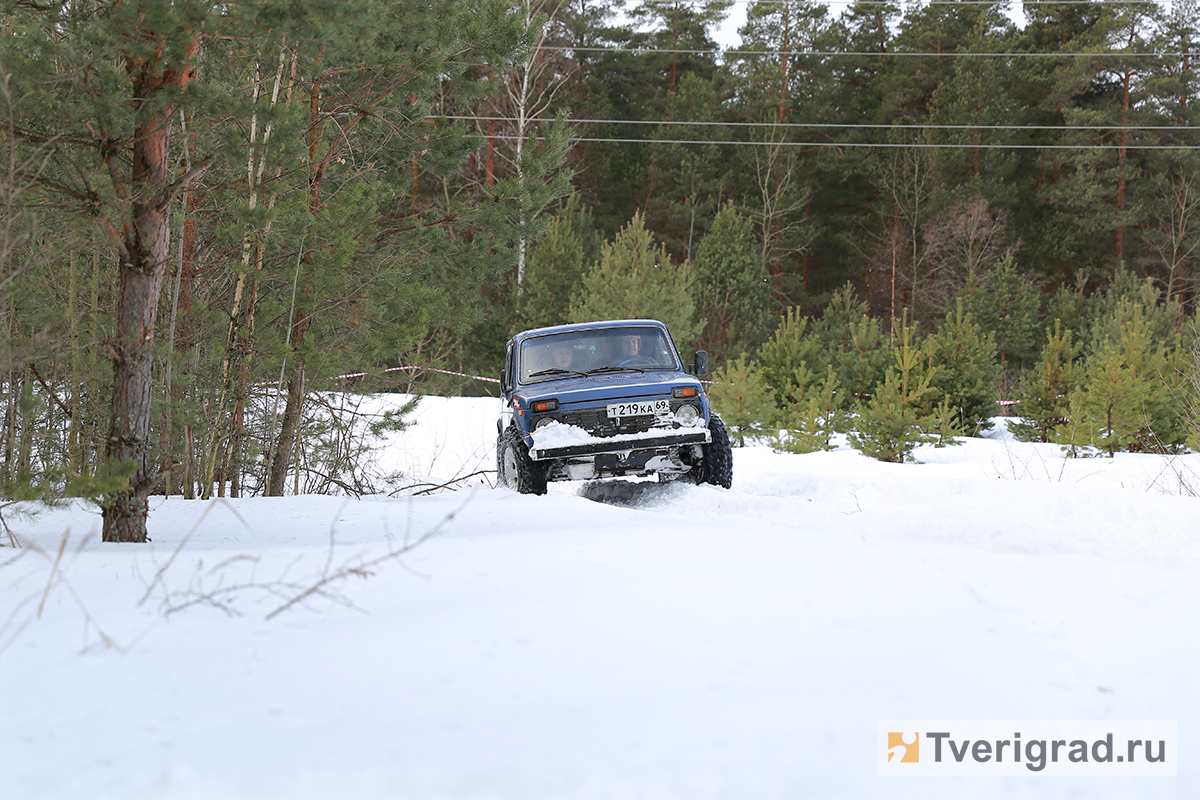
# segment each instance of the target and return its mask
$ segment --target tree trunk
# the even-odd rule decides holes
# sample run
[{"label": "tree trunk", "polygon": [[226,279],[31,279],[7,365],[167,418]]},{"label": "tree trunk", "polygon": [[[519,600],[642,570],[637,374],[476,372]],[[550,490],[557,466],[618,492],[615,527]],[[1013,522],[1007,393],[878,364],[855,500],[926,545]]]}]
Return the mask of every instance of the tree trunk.
[{"label": "tree trunk", "polygon": [[283,496],[285,492],[285,482],[291,460],[305,392],[305,365],[302,359],[296,362],[291,375],[286,383],[287,401],[278,441],[275,450],[271,466],[267,496]]},{"label": "tree trunk", "polygon": [[79,337],[78,288],[80,251],[72,244],[69,255],[68,298],[67,314],[68,318],[70,353],[70,394],[72,407],[75,411],[68,420],[68,468],[72,473],[82,474],[84,468],[81,446],[82,437],[81,430],[83,416],[82,367],[80,354]]},{"label": "tree trunk", "polygon": [[1127,67],[1122,74],[1123,91],[1121,115],[1121,128],[1119,136],[1117,172],[1117,187],[1116,204],[1118,215],[1114,238],[1113,254],[1116,264],[1119,268],[1123,263],[1125,255],[1125,214],[1127,189],[1126,172],[1129,132],[1127,127],[1130,108],[1130,86],[1131,76],[1130,71]]},{"label": "tree trunk", "polygon": [[16,432],[19,421],[17,416],[18,398],[20,379],[16,367],[11,367],[5,377],[7,392],[4,414],[3,451],[0,455],[0,487],[7,487],[14,481],[16,474],[14,459],[16,448]]},{"label": "tree trunk", "polygon": [[[164,211],[137,202],[134,212],[134,220],[120,264],[120,291],[117,320],[117,338],[113,345],[114,382],[111,421],[106,453],[109,463],[134,462],[136,466],[127,490],[115,494],[106,499],[103,512],[103,540],[107,542],[143,542],[147,540],[146,526],[151,478],[147,468],[150,414],[152,401],[152,350],[158,306],[166,262],[169,234]],[[134,165],[135,181],[139,171],[152,187],[157,179],[165,187],[167,130],[163,125],[156,130],[135,131]]]},{"label": "tree trunk", "polygon": [[128,487],[105,498],[103,512],[103,540],[107,542],[147,542],[148,497],[153,481],[148,468],[150,417],[153,397],[152,358],[158,307],[168,259],[169,238],[168,209],[174,195],[168,156],[173,107],[162,96],[185,89],[193,71],[189,65],[199,52],[200,38],[197,34],[177,63],[163,63],[162,48],[154,61],[139,58],[131,51],[142,52],[146,39],[162,41],[153,31],[129,31],[132,48],[124,63],[131,80],[131,95],[138,111],[132,137],[132,163],[128,181],[122,175],[123,166],[115,150],[106,154],[106,161],[118,198],[125,201],[128,213],[120,233],[119,295],[115,339],[110,345],[113,368],[113,396],[106,454],[109,464],[134,464]]},{"label": "tree trunk", "polygon": [[[190,199],[184,202],[185,223],[182,230],[181,259],[177,302],[180,315],[175,344],[175,353],[185,374],[190,375],[194,370],[196,339],[193,311],[196,279],[198,270],[195,242],[196,226],[193,216],[188,213]],[[182,447],[182,467],[181,488],[184,499],[195,499],[195,482],[194,423],[190,418],[184,425],[182,442],[175,445]],[[182,391],[176,389],[176,400],[182,400]]]},{"label": "tree trunk", "polygon": [[[245,317],[238,347],[239,354],[238,375],[233,385],[234,407],[231,432],[224,460],[225,470],[230,476],[230,497],[239,497],[243,467],[243,444],[245,436],[245,407],[247,402],[251,360],[255,328],[255,317],[260,281],[256,276],[251,282]],[[262,244],[255,244],[255,274],[262,273]]]},{"label": "tree trunk", "polygon": [[[88,443],[84,463],[86,468],[94,472],[99,469],[102,457],[101,447],[102,443],[101,428],[105,413],[105,399],[100,385],[101,375],[100,363],[104,355],[96,352],[89,361],[89,377],[91,400],[87,405],[87,429],[84,433],[84,441]],[[97,351],[104,340],[101,333],[100,296],[103,269],[99,243],[93,241],[93,256],[91,260],[91,273],[89,303],[89,340]]]},{"label": "tree trunk", "polygon": [[[297,262],[293,288],[292,323],[288,333],[287,344],[294,356],[291,365],[291,374],[280,389],[287,392],[287,399],[278,437],[275,442],[271,459],[266,496],[283,496],[286,477],[303,408],[305,389],[305,364],[302,348],[309,324],[308,312],[296,309],[296,287],[299,283],[301,265],[313,263],[313,255],[311,251],[302,253]],[[309,212],[315,216],[320,208],[320,196],[325,162],[319,162],[317,158],[321,139],[321,96],[322,78],[318,77],[311,83],[309,99],[308,161],[312,170],[308,193]],[[313,290],[308,285],[303,292],[307,294]],[[316,66],[321,64],[321,55],[317,56]],[[333,152],[332,147],[326,157]]]}]

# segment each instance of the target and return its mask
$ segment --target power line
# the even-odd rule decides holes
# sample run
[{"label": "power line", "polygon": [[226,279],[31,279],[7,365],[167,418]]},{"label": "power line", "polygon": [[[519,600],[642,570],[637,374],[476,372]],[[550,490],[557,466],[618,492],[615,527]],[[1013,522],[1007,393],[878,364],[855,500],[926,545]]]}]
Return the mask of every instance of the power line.
[{"label": "power line", "polygon": [[[1142,5],[1167,7],[1167,3],[1156,0],[1026,0],[1022,5],[1022,9],[1043,6],[1105,6]],[[1007,4],[1002,0],[928,0],[918,4],[919,9],[928,6],[991,6],[999,8]],[[900,0],[822,0],[816,5],[831,6],[892,6],[900,10],[903,4]],[[763,0],[729,0],[733,3],[741,5],[766,4]],[[772,5],[782,5],[788,0],[765,0]]]},{"label": "power line", "polygon": [[[924,130],[1039,131],[1200,131],[1200,126],[1172,125],[1168,126],[1154,125],[996,125],[974,124],[960,125],[948,124],[864,123],[841,123],[831,122],[807,123],[691,121],[657,120],[569,119],[565,119],[568,124],[617,124],[671,126],[700,126],[742,128],[816,129],[835,128],[843,129],[914,130]],[[476,121],[516,122],[518,118],[505,116],[485,116],[455,115],[442,117],[449,120]],[[549,122],[553,120],[540,119],[533,122]]]},{"label": "power line", "polygon": [[1042,58],[1065,57],[1098,57],[1115,56],[1132,58],[1136,57],[1179,58],[1200,56],[1200,52],[1132,52],[1116,51],[1094,52],[917,52],[905,51],[828,51],[806,50],[746,50],[737,48],[719,49],[682,49],[627,47],[621,46],[603,47],[541,46],[541,50],[556,51],[649,54],[700,55],[720,55],[728,57],[749,56],[806,56],[829,57],[837,56],[858,57],[925,57],[948,58],[960,57],[981,58]]},{"label": "power line", "polygon": [[[1200,150],[1200,145],[1185,145],[1165,144],[1151,145],[1129,144],[1123,145],[1107,144],[1049,144],[1045,145],[1033,144],[938,143],[921,142],[899,143],[836,142],[831,141],[815,142],[765,142],[732,140],[716,141],[703,140],[580,137],[573,138],[573,142],[608,143],[714,145],[783,147],[864,148],[870,147],[893,148],[942,149],[1017,149],[1050,150],[1176,150],[1190,151]],[[493,134],[489,138],[505,140],[516,140],[524,138],[505,134]],[[528,137],[543,142],[546,137]]]},{"label": "power line", "polygon": [[[1111,5],[1168,5],[1158,0],[1027,0],[1022,6],[1059,5],[1094,5],[1098,6]],[[1004,5],[1003,0],[929,0],[919,5],[923,6],[961,6],[965,5],[996,6]],[[820,5],[901,6],[900,0],[821,0]],[[759,4],[782,5],[789,0],[727,0],[734,4],[744,5]],[[681,2],[702,2],[705,0],[681,0]]]}]

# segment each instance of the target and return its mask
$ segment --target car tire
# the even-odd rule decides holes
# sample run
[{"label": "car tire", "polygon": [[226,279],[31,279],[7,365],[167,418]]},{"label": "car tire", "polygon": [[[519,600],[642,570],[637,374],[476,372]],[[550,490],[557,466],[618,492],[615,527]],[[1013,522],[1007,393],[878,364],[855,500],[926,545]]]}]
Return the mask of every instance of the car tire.
[{"label": "car tire", "polygon": [[730,439],[726,428],[719,415],[713,413],[709,421],[708,426],[711,436],[711,442],[703,446],[704,456],[700,465],[699,482],[723,487],[729,489],[732,484],[733,459]]},{"label": "car tire", "polygon": [[544,467],[531,459],[527,447],[521,434],[517,428],[510,426],[499,437],[497,447],[498,484],[523,494],[545,495],[547,490],[547,481]]}]

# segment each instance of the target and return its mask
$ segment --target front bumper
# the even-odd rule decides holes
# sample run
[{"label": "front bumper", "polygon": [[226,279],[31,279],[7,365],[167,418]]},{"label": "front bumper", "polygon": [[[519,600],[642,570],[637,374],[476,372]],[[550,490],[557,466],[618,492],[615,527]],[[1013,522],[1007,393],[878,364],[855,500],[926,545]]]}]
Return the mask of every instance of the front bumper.
[{"label": "front bumper", "polygon": [[711,443],[711,434],[707,428],[665,431],[650,431],[644,434],[598,438],[583,442],[556,446],[540,447],[535,443],[530,449],[530,458],[535,461],[544,461],[567,458],[581,458],[605,454],[626,453],[639,450],[645,450]]}]

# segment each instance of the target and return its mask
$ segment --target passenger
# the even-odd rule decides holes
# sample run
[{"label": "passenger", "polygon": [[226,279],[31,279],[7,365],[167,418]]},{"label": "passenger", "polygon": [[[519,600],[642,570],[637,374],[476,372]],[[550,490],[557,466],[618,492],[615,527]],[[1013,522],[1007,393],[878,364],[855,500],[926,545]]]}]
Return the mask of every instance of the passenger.
[{"label": "passenger", "polygon": [[566,344],[553,345],[553,360],[554,366],[560,369],[571,369],[574,356],[573,348]]}]

